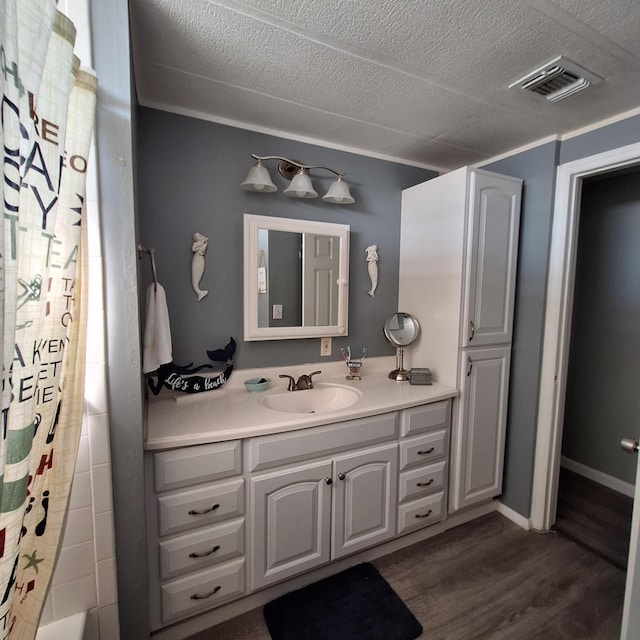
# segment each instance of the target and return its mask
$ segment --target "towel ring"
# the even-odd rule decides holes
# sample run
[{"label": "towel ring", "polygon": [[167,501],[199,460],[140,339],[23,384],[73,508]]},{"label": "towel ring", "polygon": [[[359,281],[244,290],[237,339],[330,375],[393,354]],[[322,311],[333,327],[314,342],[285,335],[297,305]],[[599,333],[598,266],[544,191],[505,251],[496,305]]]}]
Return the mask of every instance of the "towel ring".
[{"label": "towel ring", "polygon": [[153,281],[154,285],[157,287],[158,282],[156,266],[155,257],[155,248],[151,248],[147,249],[143,248],[142,245],[138,244],[138,259],[142,259],[145,253],[150,256],[151,266]]}]

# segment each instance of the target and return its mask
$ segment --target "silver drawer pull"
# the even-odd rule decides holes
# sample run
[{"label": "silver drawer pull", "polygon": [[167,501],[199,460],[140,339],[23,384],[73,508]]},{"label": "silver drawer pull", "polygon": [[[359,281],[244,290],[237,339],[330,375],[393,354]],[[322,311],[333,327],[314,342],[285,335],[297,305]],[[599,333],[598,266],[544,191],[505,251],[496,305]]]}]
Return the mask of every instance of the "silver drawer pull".
[{"label": "silver drawer pull", "polygon": [[417,485],[419,487],[427,487],[434,483],[434,479],[432,478],[425,482],[418,482]]},{"label": "silver drawer pull", "polygon": [[214,553],[218,550],[220,549],[220,545],[216,545],[211,549],[207,551],[203,552],[193,552],[189,554],[190,559],[191,558],[199,558],[206,557]]},{"label": "silver drawer pull", "polygon": [[425,518],[429,517],[432,513],[432,509],[430,509],[424,514],[415,514],[414,518]]},{"label": "silver drawer pull", "polygon": [[425,450],[421,450],[417,451],[417,454],[420,455],[427,455],[432,453],[435,449],[435,447],[430,447],[429,449]]},{"label": "silver drawer pull", "polygon": [[199,600],[206,599],[216,594],[221,588],[221,586],[216,586],[213,590],[208,593],[204,594],[201,594],[197,593],[190,596],[190,599],[195,600]]},{"label": "silver drawer pull", "polygon": [[219,504],[215,504],[210,507],[210,508],[202,510],[191,510],[187,513],[190,515],[204,515],[212,512],[219,508],[220,506]]}]

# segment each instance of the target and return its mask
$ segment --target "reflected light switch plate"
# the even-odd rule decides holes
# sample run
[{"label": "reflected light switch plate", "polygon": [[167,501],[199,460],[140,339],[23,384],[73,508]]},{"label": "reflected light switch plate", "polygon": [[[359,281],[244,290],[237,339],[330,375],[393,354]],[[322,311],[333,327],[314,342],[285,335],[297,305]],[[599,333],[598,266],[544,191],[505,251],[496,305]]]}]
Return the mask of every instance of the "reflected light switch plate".
[{"label": "reflected light switch plate", "polygon": [[282,319],[283,310],[283,306],[280,304],[274,304],[273,307],[272,311],[272,315],[273,319]]}]

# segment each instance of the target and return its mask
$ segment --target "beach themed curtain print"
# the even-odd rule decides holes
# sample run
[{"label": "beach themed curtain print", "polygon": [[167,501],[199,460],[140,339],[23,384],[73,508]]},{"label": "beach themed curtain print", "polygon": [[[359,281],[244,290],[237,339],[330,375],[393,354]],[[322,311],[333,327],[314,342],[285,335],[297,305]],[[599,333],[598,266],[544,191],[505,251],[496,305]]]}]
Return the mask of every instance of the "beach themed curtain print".
[{"label": "beach themed curtain print", "polygon": [[86,255],[83,222],[87,162],[94,121],[96,84],[94,74],[82,70],[73,50],[76,28],[58,9],[54,0],[0,0],[0,86],[2,91],[1,138],[3,153],[3,224],[0,228],[0,297],[3,343],[2,432],[0,440],[0,639],[33,639],[54,565],[76,459],[82,420],[86,320],[83,263]]}]

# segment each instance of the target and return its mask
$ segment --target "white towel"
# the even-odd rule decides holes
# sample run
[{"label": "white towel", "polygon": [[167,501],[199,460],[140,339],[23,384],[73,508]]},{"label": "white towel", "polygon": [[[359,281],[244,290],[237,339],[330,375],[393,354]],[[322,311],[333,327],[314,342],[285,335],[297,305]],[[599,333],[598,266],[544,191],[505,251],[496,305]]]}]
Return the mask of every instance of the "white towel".
[{"label": "white towel", "polygon": [[147,290],[146,311],[146,318],[143,342],[143,373],[149,373],[155,371],[162,365],[172,361],[172,344],[166,296],[164,289],[160,284],[151,284]]}]

